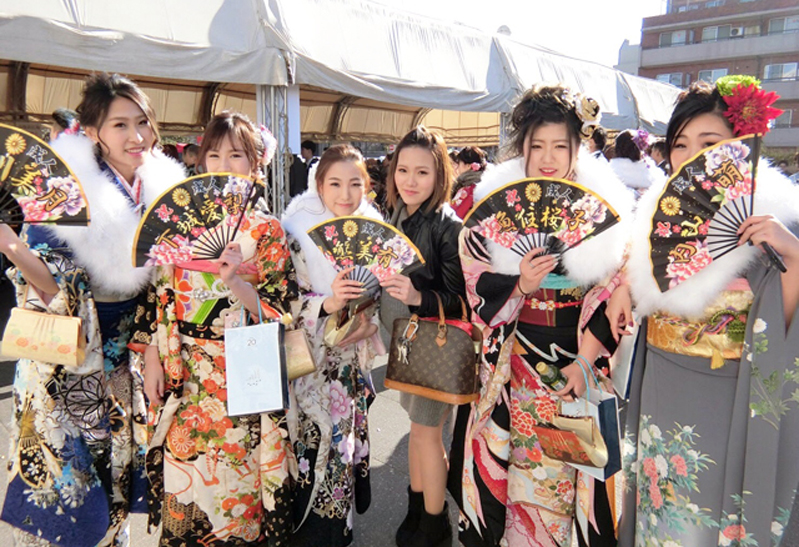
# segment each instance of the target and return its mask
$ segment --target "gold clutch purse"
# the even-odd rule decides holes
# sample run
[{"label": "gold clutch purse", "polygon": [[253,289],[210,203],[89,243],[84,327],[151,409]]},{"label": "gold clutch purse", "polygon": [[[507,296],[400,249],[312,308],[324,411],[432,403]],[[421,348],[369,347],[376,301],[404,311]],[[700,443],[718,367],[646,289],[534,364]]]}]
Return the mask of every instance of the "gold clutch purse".
[{"label": "gold clutch purse", "polygon": [[50,314],[18,307],[14,307],[11,311],[2,339],[2,354],[8,357],[28,359],[41,362],[59,364],[69,366],[79,366],[85,359],[86,340],[82,330],[82,321],[79,317]]},{"label": "gold clutch purse", "polygon": [[375,312],[375,301],[373,297],[364,297],[350,302],[345,307],[329,317],[325,325],[324,340],[325,344],[332,347],[337,345],[348,336],[359,328],[362,319],[367,321],[371,319]]},{"label": "gold clutch purse", "polygon": [[286,331],[284,337],[287,366],[287,375],[289,381],[311,373],[316,370],[316,366],[305,331],[299,328],[291,331]]}]

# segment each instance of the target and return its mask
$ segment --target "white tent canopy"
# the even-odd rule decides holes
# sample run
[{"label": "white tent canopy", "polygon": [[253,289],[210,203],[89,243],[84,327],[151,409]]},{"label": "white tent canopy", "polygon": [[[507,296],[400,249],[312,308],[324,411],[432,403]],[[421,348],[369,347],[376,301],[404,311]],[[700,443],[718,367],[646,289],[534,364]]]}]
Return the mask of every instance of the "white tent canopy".
[{"label": "white tent canopy", "polygon": [[[192,81],[195,93],[207,82],[221,83],[213,91],[225,97],[224,103],[254,108],[255,88],[240,84],[285,85],[298,82],[307,101],[302,114],[303,132],[317,138],[369,140],[397,138],[428,116],[432,124],[466,123],[466,127],[443,127],[468,140],[469,129],[485,143],[485,128],[469,126],[486,123],[498,129],[497,112],[509,112],[515,98],[534,83],[562,81],[597,98],[603,111],[603,124],[612,129],[640,127],[662,131],[678,91],[672,86],[623,74],[608,67],[567,57],[460,25],[433,20],[362,0],[150,0],[97,2],[90,0],[0,0],[0,59],[76,69],[118,71],[134,76]],[[495,113],[481,116],[454,115],[449,111]],[[223,95],[234,83],[236,94]],[[184,123],[202,123],[200,115]]]},{"label": "white tent canopy", "polygon": [[259,0],[138,0],[134,2],[79,0],[0,0],[0,58],[67,67],[178,79],[277,85],[288,84],[286,56],[278,37],[262,20],[260,13],[266,11]]}]

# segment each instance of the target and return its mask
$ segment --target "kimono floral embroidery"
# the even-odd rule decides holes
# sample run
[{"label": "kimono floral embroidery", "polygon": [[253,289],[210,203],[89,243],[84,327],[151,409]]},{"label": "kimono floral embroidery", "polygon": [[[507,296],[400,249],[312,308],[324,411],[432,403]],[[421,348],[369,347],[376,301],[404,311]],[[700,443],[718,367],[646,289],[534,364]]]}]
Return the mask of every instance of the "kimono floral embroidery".
[{"label": "kimono floral embroidery", "polygon": [[[752,365],[752,390],[750,408],[752,417],[761,417],[777,430],[780,418],[786,414],[791,406],[799,402],[799,357],[793,359],[793,364],[781,372],[775,370],[765,377],[756,363]],[[762,318],[757,318],[753,326],[753,341],[751,348],[747,345],[745,349],[747,361],[753,362],[753,356],[765,354],[768,350],[767,324]],[[789,394],[786,388],[790,384],[796,385]]]},{"label": "kimono floral embroidery", "polygon": [[[637,497],[639,516],[639,528],[643,529],[649,526],[656,528],[663,527],[673,531],[684,532],[686,523],[706,527],[715,526],[707,511],[690,502],[690,493],[698,488],[698,475],[715,463],[706,455],[696,450],[695,446],[698,435],[691,426],[682,426],[675,424],[675,429],[666,432],[665,437],[658,425],[650,423],[650,416],[642,416],[638,444],[638,458],[633,464],[634,471],[638,474]],[[647,538],[642,545],[647,547],[659,545]]]}]

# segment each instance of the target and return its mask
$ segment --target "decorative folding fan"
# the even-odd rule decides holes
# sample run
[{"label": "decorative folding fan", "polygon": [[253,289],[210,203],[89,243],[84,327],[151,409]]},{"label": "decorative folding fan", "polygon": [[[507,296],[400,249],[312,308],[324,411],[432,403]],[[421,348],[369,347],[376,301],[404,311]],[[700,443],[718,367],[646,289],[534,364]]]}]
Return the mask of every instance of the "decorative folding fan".
[{"label": "decorative folding fan", "polygon": [[683,164],[669,180],[660,197],[652,218],[650,235],[652,272],[662,292],[675,287],[699,271],[737,248],[739,239],[737,231],[743,221],[753,214],[754,181],[760,137],[749,135],[742,138],[722,141],[704,150]]},{"label": "decorative folding fan", "polygon": [[543,247],[553,254],[557,254],[577,245],[584,240],[606,230],[619,222],[619,215],[602,197],[576,183],[567,180],[547,178],[532,178],[517,181],[504,185],[478,202],[464,220],[464,225],[474,230],[491,241],[511,250],[522,257],[534,248]]},{"label": "decorative folding fan", "polygon": [[134,264],[138,267],[188,263],[218,258],[228,243],[233,241],[253,195],[257,182],[250,178],[226,173],[209,173],[185,179],[165,192],[148,208],[139,225],[134,242]]},{"label": "decorative folding fan", "polygon": [[403,234],[391,225],[369,218],[357,216],[343,216],[328,220],[308,230],[307,234],[338,271],[355,266],[347,277],[364,283],[365,297],[374,297],[379,290],[381,281],[396,273],[408,274],[426,262],[414,244]]},{"label": "decorative folding fan", "polygon": [[48,144],[31,134],[14,127],[0,124],[0,204],[0,222],[11,224],[29,223],[34,224],[46,223],[64,225],[87,225],[90,219],[87,200],[79,181],[69,167],[52,149]]}]

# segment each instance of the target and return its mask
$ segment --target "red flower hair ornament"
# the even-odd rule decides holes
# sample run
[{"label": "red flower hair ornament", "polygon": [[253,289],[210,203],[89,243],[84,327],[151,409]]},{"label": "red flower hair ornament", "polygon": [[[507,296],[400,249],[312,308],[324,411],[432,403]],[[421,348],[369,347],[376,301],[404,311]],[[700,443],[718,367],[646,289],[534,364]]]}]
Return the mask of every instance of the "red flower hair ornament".
[{"label": "red flower hair ornament", "polygon": [[775,92],[766,92],[760,86],[760,81],[754,77],[742,75],[730,75],[717,79],[716,86],[728,107],[728,109],[723,113],[733,126],[734,135],[739,136],[751,134],[766,134],[769,130],[769,123],[784,112],[779,109],[770,106],[780,98]]}]

